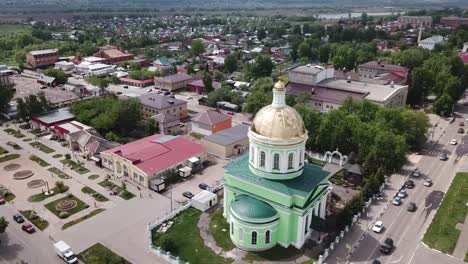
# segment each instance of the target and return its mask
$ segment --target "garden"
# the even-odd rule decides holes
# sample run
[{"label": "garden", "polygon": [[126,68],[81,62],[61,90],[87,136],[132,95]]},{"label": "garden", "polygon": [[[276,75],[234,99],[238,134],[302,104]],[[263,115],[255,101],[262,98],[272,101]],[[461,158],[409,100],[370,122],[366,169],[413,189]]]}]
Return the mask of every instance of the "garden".
[{"label": "garden", "polygon": [[48,169],[48,171],[58,176],[59,178],[64,179],[69,179],[72,177],[55,167],[52,167]]},{"label": "garden", "polygon": [[67,196],[47,204],[45,206],[47,209],[58,217],[62,219],[66,218],[85,209],[89,207],[89,205],[88,205],[76,197],[71,194],[67,195]]},{"label": "garden", "polygon": [[103,187],[109,190],[113,194],[119,195],[122,198],[126,200],[127,200],[131,199],[135,197],[135,195],[127,190],[126,191],[126,186],[124,183],[121,188],[120,186],[119,186],[110,181],[111,180],[106,179],[106,180],[99,182],[98,184]]},{"label": "garden", "polygon": [[89,264],[100,264],[104,263],[119,264],[132,264],[128,260],[118,255],[103,245],[99,243],[97,243],[84,251],[77,256],[83,262]]},{"label": "garden", "polygon": [[0,163],[12,160],[20,157],[20,155],[18,154],[8,154],[6,155],[5,155],[1,157],[0,158]]},{"label": "garden", "polygon": [[82,192],[91,196],[97,201],[100,202],[105,202],[110,200],[101,194],[97,192],[93,189],[87,186],[86,186],[81,189]]},{"label": "garden", "polygon": [[45,167],[49,166],[50,164],[38,157],[34,155],[31,155],[30,160],[34,161],[40,165],[40,166]]},{"label": "garden", "polygon": [[11,135],[12,135],[17,138],[22,138],[26,136],[23,134],[18,130],[10,129],[12,128],[6,128],[8,129],[3,130],[7,133]]},{"label": "garden", "polygon": [[66,166],[70,167],[73,170],[80,174],[84,174],[89,172],[89,170],[81,165],[81,162],[76,162],[70,159],[64,159],[59,161]]},{"label": "garden", "polygon": [[33,195],[28,198],[28,201],[33,202],[40,202],[48,198],[60,193],[63,193],[69,190],[69,187],[62,182],[60,181],[59,181],[55,183],[55,187],[51,189],[52,194],[47,195],[43,192],[38,193]]},{"label": "garden", "polygon": [[47,228],[49,225],[48,221],[39,217],[37,213],[33,210],[27,210],[19,212],[27,219],[35,226],[41,231]]},{"label": "garden", "polygon": [[92,217],[100,213],[105,211],[107,209],[101,208],[99,208],[79,218],[72,221],[66,223],[62,226],[62,230],[64,230],[83,221]]},{"label": "garden", "polygon": [[33,142],[29,144],[34,147],[35,148],[36,148],[45,153],[48,154],[55,152],[55,150],[46,146],[45,145],[41,143],[36,141],[37,142]]}]

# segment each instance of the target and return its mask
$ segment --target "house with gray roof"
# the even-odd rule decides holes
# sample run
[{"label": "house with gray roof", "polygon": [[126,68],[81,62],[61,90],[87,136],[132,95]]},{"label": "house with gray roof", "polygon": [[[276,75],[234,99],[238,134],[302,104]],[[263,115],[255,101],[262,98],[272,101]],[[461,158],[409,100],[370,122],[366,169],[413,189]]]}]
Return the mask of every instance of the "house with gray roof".
[{"label": "house with gray roof", "polygon": [[187,101],[181,100],[168,96],[160,94],[152,93],[148,93],[142,95],[138,98],[141,104],[141,108],[144,118],[147,119],[159,114],[168,115],[173,115],[180,119],[187,118],[188,114],[187,105]]},{"label": "house with gray roof", "polygon": [[169,135],[173,134],[177,134],[181,130],[180,123],[180,118],[177,116],[173,114],[165,114],[161,113],[151,117],[157,124],[159,128],[160,133],[163,134]]},{"label": "house with gray roof", "polygon": [[201,144],[206,148],[208,153],[215,156],[223,158],[227,158],[243,154],[245,150],[248,150],[249,144],[248,135],[249,126],[244,124],[240,124],[233,127],[212,134],[203,138]]},{"label": "house with gray roof", "polygon": [[175,74],[162,77],[155,77],[154,83],[156,88],[169,91],[173,91],[178,90],[184,88],[195,79],[195,78],[188,74],[184,73],[177,73],[179,74]]}]

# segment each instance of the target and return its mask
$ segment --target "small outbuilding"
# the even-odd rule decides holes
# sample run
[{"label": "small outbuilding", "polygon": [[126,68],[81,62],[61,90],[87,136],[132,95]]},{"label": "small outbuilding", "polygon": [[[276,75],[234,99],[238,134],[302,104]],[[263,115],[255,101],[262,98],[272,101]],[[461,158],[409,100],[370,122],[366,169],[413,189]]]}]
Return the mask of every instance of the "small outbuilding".
[{"label": "small outbuilding", "polygon": [[207,150],[209,154],[219,157],[224,158],[228,158],[235,155],[241,155],[247,150],[249,145],[248,135],[249,125],[240,124],[231,128],[223,130],[205,137],[203,139],[201,143]]},{"label": "small outbuilding", "polygon": [[217,195],[207,190],[203,190],[191,199],[193,207],[203,212],[207,211],[209,209],[217,204]]}]

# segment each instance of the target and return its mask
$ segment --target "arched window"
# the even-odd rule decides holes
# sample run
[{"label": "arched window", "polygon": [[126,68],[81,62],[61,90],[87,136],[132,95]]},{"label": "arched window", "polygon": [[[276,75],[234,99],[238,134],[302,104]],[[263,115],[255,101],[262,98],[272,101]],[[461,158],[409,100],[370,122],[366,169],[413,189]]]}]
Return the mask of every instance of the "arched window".
[{"label": "arched window", "polygon": [[290,153],[288,157],[288,169],[293,169],[294,155],[293,153]]},{"label": "arched window", "polygon": [[299,161],[299,165],[302,166],[303,164],[304,155],[302,149],[300,152]]},{"label": "arched window", "polygon": [[267,230],[265,234],[265,244],[269,244],[270,242],[270,230]]},{"label": "arched window", "polygon": [[304,234],[307,234],[308,230],[308,226],[309,218],[307,214],[305,221]]},{"label": "arched window", "polygon": [[280,158],[279,154],[274,154],[274,164],[273,169],[278,170],[280,169],[280,161],[279,163]]},{"label": "arched window", "polygon": [[254,160],[254,155],[255,155],[254,151],[254,147],[251,147],[251,154],[250,154],[251,156],[250,159],[252,163]]},{"label": "arched window", "polygon": [[261,151],[260,156],[260,167],[265,167],[265,152],[263,151]]},{"label": "arched window", "polygon": [[231,234],[234,235],[234,222],[231,222]]},{"label": "arched window", "polygon": [[258,232],[254,231],[252,233],[252,242],[251,240],[252,244],[252,245],[256,245],[257,243],[257,233]]}]

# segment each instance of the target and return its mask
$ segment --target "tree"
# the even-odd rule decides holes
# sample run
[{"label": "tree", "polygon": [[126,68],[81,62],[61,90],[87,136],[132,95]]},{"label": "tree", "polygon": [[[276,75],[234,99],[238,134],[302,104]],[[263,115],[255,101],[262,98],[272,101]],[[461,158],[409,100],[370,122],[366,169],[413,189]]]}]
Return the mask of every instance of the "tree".
[{"label": "tree", "polygon": [[224,77],[225,78],[223,73],[219,71],[215,71],[213,75],[213,79],[217,81],[224,81]]},{"label": "tree", "polygon": [[159,242],[161,249],[162,249],[167,252],[176,253],[177,248],[175,243],[168,237],[162,237]]},{"label": "tree", "polygon": [[60,193],[61,193],[65,192],[68,188],[66,186],[63,181],[57,181],[56,183],[55,181],[55,186]]},{"label": "tree", "polygon": [[364,12],[363,14],[362,12],[361,19],[361,24],[365,26],[366,24],[367,26],[368,18],[368,14]]},{"label": "tree", "polygon": [[69,75],[64,72],[63,70],[59,69],[50,68],[45,71],[45,75],[55,78],[56,82],[59,84],[65,84],[68,80]]},{"label": "tree", "polygon": [[435,101],[433,106],[434,110],[435,113],[443,115],[449,115],[452,111],[454,103],[453,99],[447,94],[445,93],[441,96]]},{"label": "tree", "polygon": [[192,56],[198,56],[202,54],[205,50],[202,40],[198,39],[194,40],[193,39],[191,46],[191,52]]},{"label": "tree", "polygon": [[302,34],[301,26],[299,25],[295,25],[293,28],[293,34],[300,35]]},{"label": "tree", "polygon": [[7,227],[8,227],[9,222],[3,217],[0,217],[0,234],[5,232]]},{"label": "tree", "polygon": [[310,25],[306,23],[305,25],[304,23],[302,30],[304,34],[311,33]]},{"label": "tree", "polygon": [[260,39],[260,41],[264,39],[266,36],[266,32],[264,28],[261,28],[257,30],[257,37],[259,41]]},{"label": "tree", "polygon": [[17,98],[17,118],[27,123],[31,118],[33,116],[41,114],[49,110],[50,108],[48,101],[45,97],[44,93],[40,93],[37,95],[30,95],[24,99],[22,98]]},{"label": "tree", "polygon": [[301,43],[298,48],[298,54],[299,58],[307,58],[308,61],[311,57],[311,50],[308,44],[305,41]]},{"label": "tree", "polygon": [[236,56],[233,54],[229,54],[225,59],[224,64],[224,68],[227,73],[231,73],[237,70],[238,62]]},{"label": "tree", "polygon": [[2,110],[6,108],[14,96],[15,92],[13,89],[14,88],[10,85],[8,85],[2,84],[0,82],[0,110]]},{"label": "tree", "polygon": [[110,82],[107,78],[105,78],[94,76],[90,76],[85,79],[86,81],[94,86],[101,88],[106,88],[109,86]]},{"label": "tree", "polygon": [[255,58],[255,63],[249,63],[245,64],[244,69],[245,79],[250,80],[264,77],[268,77],[271,75],[274,65],[270,57],[265,55],[260,55]]},{"label": "tree", "polygon": [[203,80],[204,88],[205,93],[207,94],[213,91],[214,89],[212,83],[212,77],[210,73],[209,72],[205,72],[205,73],[202,80]]},{"label": "tree", "polygon": [[335,68],[340,69],[352,70],[355,69],[357,62],[357,58],[356,51],[352,46],[348,45],[341,45],[336,48],[336,50],[333,54],[331,60],[335,67]]},{"label": "tree", "polygon": [[259,78],[251,87],[251,93],[247,99],[247,100],[242,111],[254,114],[263,107],[269,104],[271,104],[273,95],[272,97],[273,80],[270,78]]},{"label": "tree", "polygon": [[320,45],[319,52],[319,61],[322,63],[328,63],[328,62],[330,58],[331,47],[330,44],[325,44],[321,46]]}]

